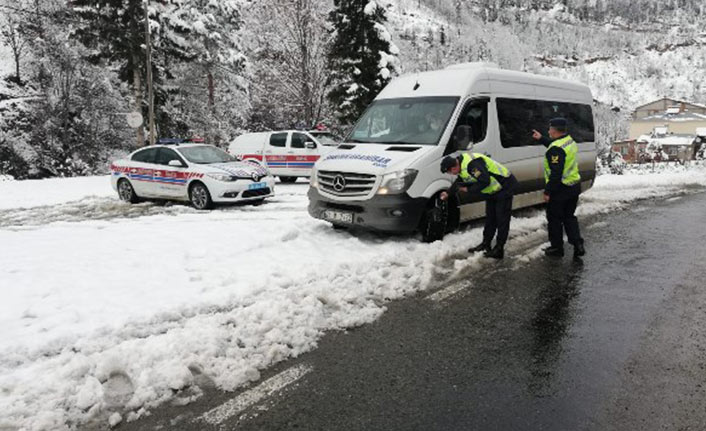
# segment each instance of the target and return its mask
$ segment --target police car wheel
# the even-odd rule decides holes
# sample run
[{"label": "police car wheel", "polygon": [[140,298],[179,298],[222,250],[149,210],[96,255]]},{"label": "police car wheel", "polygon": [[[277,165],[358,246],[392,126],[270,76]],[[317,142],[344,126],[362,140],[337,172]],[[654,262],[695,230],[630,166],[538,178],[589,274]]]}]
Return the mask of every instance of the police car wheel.
[{"label": "police car wheel", "polygon": [[204,210],[212,208],[213,204],[210,193],[205,185],[198,182],[193,184],[190,188],[189,195],[190,201],[193,207],[199,210]]},{"label": "police car wheel", "polygon": [[135,203],[139,202],[139,199],[129,181],[125,179],[120,179],[117,186],[120,199],[126,202]]},{"label": "police car wheel", "polygon": [[283,183],[294,183],[297,181],[297,177],[285,176],[280,176],[280,181]]}]

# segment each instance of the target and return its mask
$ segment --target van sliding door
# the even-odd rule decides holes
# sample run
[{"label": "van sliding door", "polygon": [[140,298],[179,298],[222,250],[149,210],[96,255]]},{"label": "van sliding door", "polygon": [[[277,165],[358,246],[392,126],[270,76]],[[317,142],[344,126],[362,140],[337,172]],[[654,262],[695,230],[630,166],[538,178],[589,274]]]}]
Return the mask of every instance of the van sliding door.
[{"label": "van sliding door", "polygon": [[[567,119],[569,126],[568,132],[578,144],[580,148],[592,151],[594,140],[594,127],[591,106],[576,103],[497,97],[496,103],[500,144],[501,148],[498,154],[498,161],[506,163],[509,169],[514,173],[520,184],[518,194],[542,189],[544,185],[543,159],[546,149],[541,143],[532,138],[532,131],[536,130],[546,136],[548,132],[548,123],[552,118],[561,117]],[[595,169],[586,164],[582,168],[591,179],[595,173],[587,171]]]}]

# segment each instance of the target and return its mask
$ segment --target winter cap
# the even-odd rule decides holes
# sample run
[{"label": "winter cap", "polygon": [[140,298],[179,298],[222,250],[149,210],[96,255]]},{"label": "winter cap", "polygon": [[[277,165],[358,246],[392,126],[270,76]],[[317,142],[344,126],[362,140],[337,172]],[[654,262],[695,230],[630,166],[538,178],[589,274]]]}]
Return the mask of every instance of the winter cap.
[{"label": "winter cap", "polygon": [[554,118],[549,121],[549,127],[553,127],[559,129],[565,130],[568,126],[568,122],[565,118],[559,117],[555,118]]},{"label": "winter cap", "polygon": [[449,156],[447,156],[442,160],[441,165],[441,172],[444,173],[448,172],[449,169],[453,167],[457,164],[457,159],[453,157]]}]

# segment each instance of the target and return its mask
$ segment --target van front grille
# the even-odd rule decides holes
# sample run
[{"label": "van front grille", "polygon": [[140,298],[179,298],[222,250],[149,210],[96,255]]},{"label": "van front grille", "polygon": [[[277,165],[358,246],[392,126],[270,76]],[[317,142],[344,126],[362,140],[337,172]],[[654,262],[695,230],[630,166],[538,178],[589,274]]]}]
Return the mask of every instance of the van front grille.
[{"label": "van front grille", "polygon": [[368,174],[353,173],[330,171],[318,171],[317,176],[318,182],[322,190],[330,194],[343,197],[358,197],[367,196],[374,188],[377,176]]}]

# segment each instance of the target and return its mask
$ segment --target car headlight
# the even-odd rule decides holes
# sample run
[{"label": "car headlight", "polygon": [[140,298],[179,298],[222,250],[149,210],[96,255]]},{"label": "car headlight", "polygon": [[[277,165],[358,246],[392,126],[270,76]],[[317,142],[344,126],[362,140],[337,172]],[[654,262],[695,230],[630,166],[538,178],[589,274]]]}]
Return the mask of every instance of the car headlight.
[{"label": "car headlight", "polygon": [[207,176],[214,179],[218,181],[227,182],[231,182],[236,181],[237,178],[233,176],[225,174],[215,173],[208,173]]},{"label": "car headlight", "polygon": [[382,195],[387,195],[400,194],[406,191],[413,183],[419,171],[412,169],[404,169],[406,170],[395,172],[390,174],[384,175],[381,183],[381,187],[378,189],[377,194]]}]

